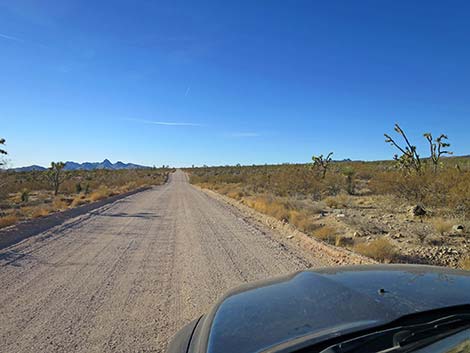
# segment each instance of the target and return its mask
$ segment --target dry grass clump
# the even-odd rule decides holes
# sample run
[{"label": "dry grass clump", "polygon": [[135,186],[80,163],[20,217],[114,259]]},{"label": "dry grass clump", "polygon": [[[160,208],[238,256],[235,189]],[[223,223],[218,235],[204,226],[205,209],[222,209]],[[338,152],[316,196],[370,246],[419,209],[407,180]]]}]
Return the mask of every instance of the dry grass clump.
[{"label": "dry grass clump", "polygon": [[[126,184],[121,186],[117,188],[117,192],[115,192],[114,194],[120,194],[128,192],[137,188],[143,185],[139,182],[133,182],[135,181],[127,183]],[[113,192],[110,193],[112,194],[114,193]]]},{"label": "dry grass clump", "polygon": [[260,196],[256,197],[243,198],[245,204],[264,214],[274,217],[279,220],[290,223],[303,232],[310,233],[316,229],[316,226],[312,218],[306,210],[294,209],[292,205],[275,198],[264,196]]},{"label": "dry grass clump", "polygon": [[443,218],[439,217],[440,218],[434,218],[431,222],[433,226],[438,233],[442,235],[447,232],[450,232],[452,228],[453,223]]},{"label": "dry grass clump", "polygon": [[309,234],[313,232],[314,230],[318,228],[318,227],[314,222],[311,216],[306,212],[302,210],[290,210],[289,213],[289,223],[290,223],[300,230],[304,232]]},{"label": "dry grass clump", "polygon": [[49,208],[42,207],[38,207],[34,209],[31,215],[33,219],[34,218],[37,218],[46,216],[50,214],[51,212]]},{"label": "dry grass clump", "polygon": [[351,238],[340,235],[337,235],[335,239],[335,246],[340,247],[346,247],[350,246],[354,244],[354,240]]},{"label": "dry grass clump", "polygon": [[57,197],[53,199],[52,205],[54,209],[55,210],[59,211],[67,209],[69,205],[68,202],[63,199],[59,198],[61,197]]},{"label": "dry grass clump", "polygon": [[241,200],[244,195],[243,192],[239,191],[231,191],[226,194],[226,195],[231,198],[238,200]]},{"label": "dry grass clump", "polygon": [[276,218],[283,221],[288,221],[289,217],[289,211],[286,206],[286,205],[279,201],[267,197],[259,196],[261,197],[256,197],[246,200],[246,204],[251,207],[258,211]]},{"label": "dry grass clump", "polygon": [[335,243],[336,239],[336,232],[337,232],[335,228],[331,226],[324,226],[315,230],[312,234],[317,238],[321,240],[332,244]]},{"label": "dry grass clump", "polygon": [[383,262],[391,262],[395,259],[396,255],[396,250],[392,243],[388,239],[384,238],[379,238],[369,242],[359,243],[354,246],[354,250],[359,253],[363,255],[374,259]]},{"label": "dry grass clump", "polygon": [[72,200],[71,207],[75,207],[88,203],[88,201],[85,197],[85,195],[78,195]]},{"label": "dry grass clump", "polygon": [[99,189],[91,193],[89,197],[89,200],[95,202],[93,201],[98,201],[106,198],[110,196],[111,193],[108,187],[104,186],[101,186]]},{"label": "dry grass clump", "polygon": [[18,222],[19,218],[15,215],[5,215],[7,216],[0,217],[0,228],[6,227],[14,224]]},{"label": "dry grass clump", "polygon": [[460,266],[462,269],[470,271],[470,255],[469,257],[463,258],[460,262]]},{"label": "dry grass clump", "polygon": [[326,197],[323,201],[328,207],[336,209],[341,208],[346,208],[350,206],[351,204],[351,199],[348,195],[344,194],[338,194],[340,195]]}]

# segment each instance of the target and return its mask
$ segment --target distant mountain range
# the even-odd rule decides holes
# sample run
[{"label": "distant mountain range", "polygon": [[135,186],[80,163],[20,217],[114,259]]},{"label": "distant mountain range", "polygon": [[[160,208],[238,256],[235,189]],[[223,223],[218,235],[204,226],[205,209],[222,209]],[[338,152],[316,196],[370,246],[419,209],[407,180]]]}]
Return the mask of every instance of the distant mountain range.
[{"label": "distant mountain range", "polygon": [[[131,163],[124,163],[120,161],[113,163],[106,159],[101,162],[90,162],[78,163],[70,161],[65,162],[64,170],[72,171],[77,170],[92,170],[101,169],[114,170],[137,169],[149,168],[151,167],[139,165]],[[15,168],[13,170],[18,172],[39,171],[43,171],[47,169],[47,168],[41,166],[35,165],[30,166]]]}]

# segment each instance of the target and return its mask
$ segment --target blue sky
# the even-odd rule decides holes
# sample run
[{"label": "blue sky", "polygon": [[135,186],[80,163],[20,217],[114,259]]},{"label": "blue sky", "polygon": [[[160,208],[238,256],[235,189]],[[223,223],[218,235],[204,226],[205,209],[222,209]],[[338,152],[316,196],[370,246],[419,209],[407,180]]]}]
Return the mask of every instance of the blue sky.
[{"label": "blue sky", "polygon": [[12,166],[35,164],[48,165],[52,160],[97,161],[107,158],[151,165],[169,164],[173,166],[297,162],[308,162],[313,154],[335,151],[334,158],[371,159],[391,158],[394,152],[384,141],[383,132],[392,132],[396,121],[424,148],[422,132],[448,133],[455,154],[470,154],[470,3],[466,1],[254,1],[76,1],[58,0],[34,1],[0,1],[0,136],[6,138]]}]

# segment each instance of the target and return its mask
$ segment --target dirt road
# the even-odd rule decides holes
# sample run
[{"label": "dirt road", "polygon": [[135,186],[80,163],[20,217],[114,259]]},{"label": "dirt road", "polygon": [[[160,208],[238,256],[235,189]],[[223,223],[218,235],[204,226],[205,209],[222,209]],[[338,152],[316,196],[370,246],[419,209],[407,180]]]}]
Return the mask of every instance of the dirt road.
[{"label": "dirt road", "polygon": [[184,173],[178,170],[165,185],[128,197],[76,218],[0,252],[0,352],[163,352],[171,336],[183,325],[205,311],[226,290],[238,284],[323,264],[278,242],[271,232],[251,223],[236,209],[211,197],[190,185]]}]

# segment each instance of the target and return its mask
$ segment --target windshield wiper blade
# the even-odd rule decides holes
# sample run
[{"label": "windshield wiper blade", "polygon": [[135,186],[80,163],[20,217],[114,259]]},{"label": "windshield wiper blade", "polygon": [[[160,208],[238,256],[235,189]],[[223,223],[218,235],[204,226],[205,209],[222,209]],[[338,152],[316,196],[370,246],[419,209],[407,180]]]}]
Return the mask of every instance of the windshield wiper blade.
[{"label": "windshield wiper blade", "polygon": [[436,341],[459,332],[470,327],[470,314],[456,314],[437,319],[426,323],[406,326],[401,326],[361,336],[329,347],[320,353],[348,353],[359,352],[363,353],[390,352],[407,352]]},{"label": "windshield wiper blade", "polygon": [[452,333],[457,330],[457,332],[470,326],[470,314],[462,314],[458,315],[454,315],[442,318],[422,325],[418,325],[413,331],[406,330],[410,333],[408,335],[400,337],[396,337],[395,343],[402,346],[423,340],[431,337],[440,336],[444,334],[447,336],[447,333],[453,334]]}]

